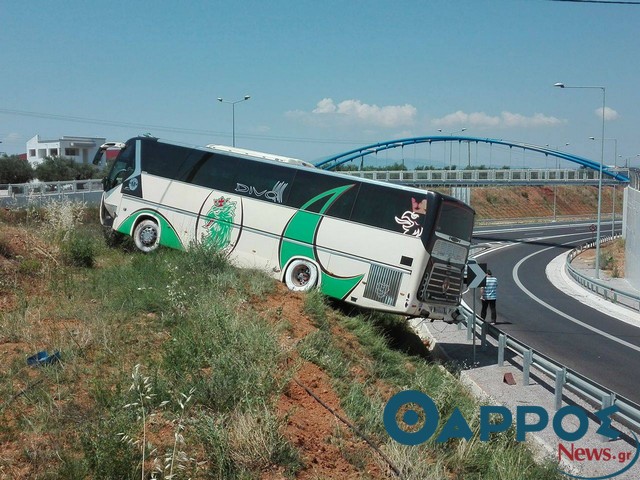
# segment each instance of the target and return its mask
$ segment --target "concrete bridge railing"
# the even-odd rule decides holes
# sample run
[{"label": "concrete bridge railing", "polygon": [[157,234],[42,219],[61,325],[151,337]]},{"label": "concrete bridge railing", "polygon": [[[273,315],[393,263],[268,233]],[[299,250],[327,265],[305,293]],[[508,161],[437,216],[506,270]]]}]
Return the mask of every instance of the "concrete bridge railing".
[{"label": "concrete bridge railing", "polygon": [[[368,179],[409,185],[430,186],[447,186],[451,185],[464,186],[517,185],[598,185],[599,172],[591,169],[485,169],[483,170],[424,170],[402,171],[344,171],[340,173]],[[616,180],[609,176],[603,176],[602,185],[625,185],[626,183]]]}]

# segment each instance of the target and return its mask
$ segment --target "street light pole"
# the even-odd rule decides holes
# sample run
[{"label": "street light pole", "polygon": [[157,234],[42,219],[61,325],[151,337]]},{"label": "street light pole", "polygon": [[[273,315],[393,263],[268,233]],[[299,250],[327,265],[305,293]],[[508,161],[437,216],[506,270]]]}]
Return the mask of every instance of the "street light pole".
[{"label": "street light pole", "polygon": [[232,146],[235,147],[235,105],[238,103],[246,101],[250,99],[250,95],[245,95],[244,98],[236,101],[227,101],[220,97],[217,98],[218,101],[222,103],[227,103],[232,105]]},{"label": "street light pole", "polygon": [[[611,234],[613,238],[615,231],[615,219],[616,187],[615,183],[612,188],[613,193],[612,194],[612,211]],[[604,140],[610,140],[614,142],[614,160],[613,165],[615,170],[617,167],[617,157],[618,159],[617,150],[617,139],[613,138],[607,138]],[[595,140],[597,139],[591,135],[590,140]]]},{"label": "street light pole", "polygon": [[563,88],[600,89],[602,92],[602,120],[601,143],[601,158],[599,168],[598,196],[597,215],[596,238],[595,278],[599,280],[600,252],[601,226],[601,213],[602,191],[602,180],[603,172],[604,152],[605,130],[605,117],[606,95],[606,90],[604,86],[567,86],[563,83],[555,83],[555,87]]}]

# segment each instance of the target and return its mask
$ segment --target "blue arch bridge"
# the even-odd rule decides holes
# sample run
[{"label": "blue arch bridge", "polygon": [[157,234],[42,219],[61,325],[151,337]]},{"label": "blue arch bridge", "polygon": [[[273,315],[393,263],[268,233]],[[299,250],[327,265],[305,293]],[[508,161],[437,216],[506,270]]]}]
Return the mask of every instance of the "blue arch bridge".
[{"label": "blue arch bridge", "polygon": [[[403,138],[381,142],[364,146],[326,158],[316,163],[316,167],[331,170],[350,164],[359,164],[360,170],[346,170],[341,172],[360,177],[420,187],[431,186],[446,186],[551,185],[568,184],[595,185],[600,183],[600,177],[602,173],[602,185],[626,185],[629,181],[628,169],[603,164],[576,155],[546,147],[522,143],[517,143],[496,139],[446,135]],[[365,159],[380,152],[400,148],[404,152],[404,147],[420,144],[432,144],[444,143],[445,161],[448,144],[450,165],[440,170],[432,169],[378,171],[369,169],[363,170]],[[496,146],[508,150],[510,159],[514,151],[540,159],[553,159],[557,168],[486,168],[474,169],[471,164],[471,148],[472,144],[481,145]],[[456,142],[460,148],[463,143],[468,145],[468,165],[463,169],[454,169],[451,162],[453,149]],[[558,168],[560,160],[575,164],[577,168]]]}]

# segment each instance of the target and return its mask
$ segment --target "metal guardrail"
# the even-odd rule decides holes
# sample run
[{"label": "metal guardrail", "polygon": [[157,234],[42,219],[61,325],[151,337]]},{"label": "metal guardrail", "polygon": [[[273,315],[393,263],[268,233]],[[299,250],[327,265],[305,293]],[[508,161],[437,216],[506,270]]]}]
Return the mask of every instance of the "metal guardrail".
[{"label": "metal guardrail", "polygon": [[[573,249],[568,255],[566,261],[566,268],[568,273],[574,280],[587,289],[608,300],[613,303],[622,305],[640,312],[640,296],[609,286],[602,282],[585,276],[572,267],[571,262],[580,254],[587,250],[595,247],[595,242],[590,242]],[[601,244],[606,243],[621,237],[621,235],[610,236],[602,237]]]},{"label": "metal guardrail", "polygon": [[617,420],[636,432],[640,432],[640,405],[633,402],[572,369],[537,351],[526,344],[502,332],[496,327],[483,321],[478,315],[473,323],[473,310],[463,303],[463,308],[465,320],[459,324],[459,329],[466,325],[468,334],[468,340],[472,339],[474,334],[481,340],[481,348],[486,349],[488,336],[496,340],[498,344],[498,366],[504,366],[505,351],[507,348],[512,352],[523,359],[523,384],[527,387],[530,383],[530,369],[533,367],[549,376],[555,384],[554,392],[556,410],[561,409],[563,391],[565,387],[590,403],[597,408],[603,409],[613,405],[617,406],[619,411],[615,416]]},{"label": "metal guardrail", "polygon": [[88,180],[81,180],[31,183],[17,184],[0,184],[0,205],[5,206],[13,206],[22,207],[32,204],[36,204],[41,205],[46,202],[52,200],[56,200],[64,197],[67,198],[91,202],[99,202],[103,191],[102,179],[90,179]]},{"label": "metal guardrail", "polygon": [[0,184],[0,196],[31,195],[46,195],[62,193],[83,192],[103,190],[102,179],[90,179],[88,180],[76,180],[48,182],[40,182],[17,184]]},{"label": "metal guardrail", "polygon": [[[496,185],[564,185],[568,184],[591,185],[598,185],[599,172],[590,169],[487,169],[485,170],[426,170],[404,171],[341,171],[340,173],[368,179],[404,184],[442,186],[456,185],[463,186]],[[627,184],[618,181],[608,176],[603,176],[602,183],[606,185],[612,185]],[[626,175],[628,170],[618,168],[618,172]]]}]

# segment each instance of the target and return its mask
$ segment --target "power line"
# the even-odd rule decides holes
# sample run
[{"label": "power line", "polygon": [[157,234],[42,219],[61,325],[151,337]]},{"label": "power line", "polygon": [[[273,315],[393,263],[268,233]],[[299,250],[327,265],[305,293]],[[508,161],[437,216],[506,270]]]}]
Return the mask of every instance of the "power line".
[{"label": "power line", "polygon": [[636,5],[640,5],[640,1],[635,1],[613,0],[551,0],[549,1],[562,2],[585,3],[609,4],[621,4]]},{"label": "power line", "polygon": [[[9,109],[0,108],[0,113],[37,118],[80,123],[86,123],[124,128],[132,128],[144,130],[152,130],[203,136],[229,136],[229,133],[199,129],[194,129],[148,124],[135,123],[82,117],[41,112],[37,112]],[[273,136],[254,134],[243,134],[242,137],[275,141],[306,143],[347,144],[357,144],[366,142],[358,140],[349,140],[327,139],[297,137]]]}]

